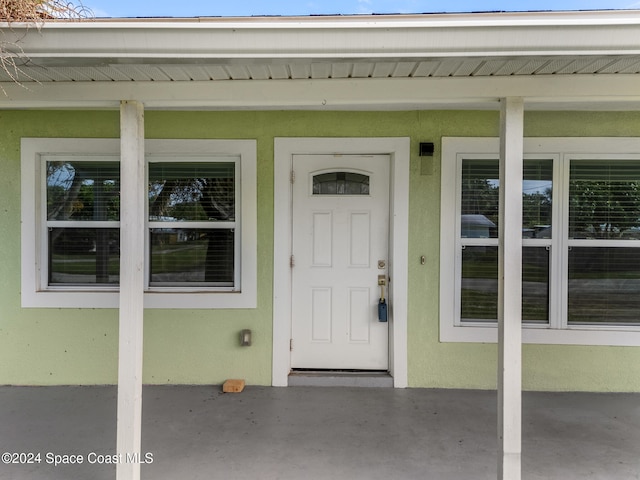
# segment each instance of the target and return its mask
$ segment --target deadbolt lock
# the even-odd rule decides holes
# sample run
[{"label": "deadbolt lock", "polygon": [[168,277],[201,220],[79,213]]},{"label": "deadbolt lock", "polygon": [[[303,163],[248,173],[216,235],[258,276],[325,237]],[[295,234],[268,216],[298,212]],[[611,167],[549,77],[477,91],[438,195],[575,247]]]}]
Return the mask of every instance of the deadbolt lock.
[{"label": "deadbolt lock", "polygon": [[383,260],[378,260],[378,269],[382,269],[386,268],[386,262]]}]

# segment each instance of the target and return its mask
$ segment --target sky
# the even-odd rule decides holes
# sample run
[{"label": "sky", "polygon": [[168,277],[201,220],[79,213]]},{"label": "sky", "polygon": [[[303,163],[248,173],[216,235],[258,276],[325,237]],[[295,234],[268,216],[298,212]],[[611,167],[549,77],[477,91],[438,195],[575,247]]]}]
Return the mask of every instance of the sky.
[{"label": "sky", "polygon": [[188,17],[278,15],[286,16],[299,15],[355,14],[468,12],[491,11],[599,10],[616,9],[640,9],[640,0],[80,0],[84,6],[90,8],[96,17]]}]

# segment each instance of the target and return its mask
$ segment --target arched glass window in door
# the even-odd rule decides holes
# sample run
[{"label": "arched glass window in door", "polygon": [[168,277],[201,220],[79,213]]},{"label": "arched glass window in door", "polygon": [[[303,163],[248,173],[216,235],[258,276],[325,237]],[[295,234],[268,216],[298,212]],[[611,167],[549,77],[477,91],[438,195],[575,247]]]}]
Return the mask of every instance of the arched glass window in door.
[{"label": "arched glass window in door", "polygon": [[313,195],[369,195],[369,176],[362,174],[350,172],[330,172],[318,174],[313,176]]}]

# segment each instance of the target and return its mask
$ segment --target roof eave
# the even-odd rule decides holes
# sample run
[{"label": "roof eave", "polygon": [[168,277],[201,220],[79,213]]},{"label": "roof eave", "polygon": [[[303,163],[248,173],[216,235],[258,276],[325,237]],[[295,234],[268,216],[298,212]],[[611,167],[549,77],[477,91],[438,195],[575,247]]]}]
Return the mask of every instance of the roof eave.
[{"label": "roof eave", "polygon": [[519,13],[345,16],[335,17],[274,17],[171,19],[118,19],[72,22],[45,22],[38,29],[22,24],[14,24],[4,32],[7,41],[19,44],[20,54],[42,64],[72,64],[146,62],[192,63],[202,61],[269,59],[303,60],[435,58],[452,57],[528,57],[558,55],[628,55],[640,53],[640,11],[596,11],[590,12],[535,12]]}]

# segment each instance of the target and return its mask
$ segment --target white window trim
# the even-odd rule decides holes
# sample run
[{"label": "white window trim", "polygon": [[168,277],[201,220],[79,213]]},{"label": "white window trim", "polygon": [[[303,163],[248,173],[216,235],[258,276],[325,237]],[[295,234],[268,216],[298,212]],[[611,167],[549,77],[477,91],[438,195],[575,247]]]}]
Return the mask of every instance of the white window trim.
[{"label": "white window trim", "polygon": [[[460,186],[459,160],[462,156],[499,155],[499,138],[442,137],[440,251],[440,342],[453,342],[497,343],[498,331],[497,325],[461,324],[457,318],[459,314],[456,298],[460,285],[460,273],[455,270],[461,263],[461,251],[458,247],[457,233],[458,222],[451,220],[459,217],[458,198]],[[567,268],[565,255],[561,262],[552,260],[550,273],[551,291],[549,325],[523,325],[523,343],[538,344],[640,346],[640,326],[586,325],[566,325],[566,311],[561,311],[561,303],[556,296],[567,293],[553,286]],[[524,138],[525,157],[544,155],[549,158],[582,158],[613,155],[640,158],[640,138],[630,137],[558,137],[554,138]],[[553,214],[555,219],[566,218],[567,213],[563,203],[555,194],[560,189],[554,188]],[[559,162],[554,163],[554,181],[568,184],[566,172],[557,171]],[[552,248],[552,255],[560,255]],[[562,282],[565,290],[567,282]]]},{"label": "white window trim", "polygon": [[[36,138],[23,138],[21,144],[21,198],[22,224],[21,228],[22,250],[21,298],[23,307],[52,308],[118,308],[118,289],[109,287],[90,287],[48,288],[42,281],[44,254],[43,247],[45,228],[42,221],[41,156],[48,154],[89,155],[120,155],[120,139]],[[187,287],[168,290],[152,289],[144,293],[145,308],[201,309],[216,308],[256,308],[257,302],[257,149],[255,140],[171,140],[145,140],[145,155],[195,155],[227,156],[240,157],[240,214],[239,227],[241,231],[240,244],[240,291],[214,291],[196,287]]]}]

